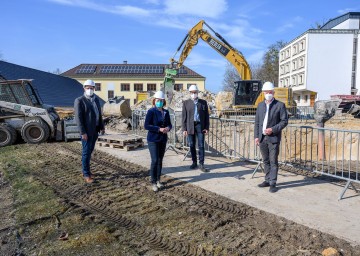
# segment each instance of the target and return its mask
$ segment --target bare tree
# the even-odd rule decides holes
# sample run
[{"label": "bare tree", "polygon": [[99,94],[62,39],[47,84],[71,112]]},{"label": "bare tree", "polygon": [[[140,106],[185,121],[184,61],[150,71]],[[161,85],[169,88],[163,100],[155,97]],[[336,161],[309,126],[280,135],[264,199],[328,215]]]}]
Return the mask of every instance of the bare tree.
[{"label": "bare tree", "polygon": [[59,75],[63,72],[58,68],[51,73],[55,74]]},{"label": "bare tree", "polygon": [[229,62],[227,62],[226,70],[225,71],[223,83],[223,88],[222,86],[223,91],[228,91],[233,92],[234,90],[234,82],[240,80],[240,77],[237,71],[233,65]]},{"label": "bare tree", "polygon": [[261,80],[262,63],[260,62],[251,62],[253,63],[249,63],[251,69],[252,77],[253,80]]},{"label": "bare tree", "polygon": [[260,80],[261,79],[263,82],[267,81],[271,81],[276,87],[278,83],[279,71],[279,55],[280,49],[284,47],[286,43],[282,41],[279,41],[269,46],[267,51],[264,55],[263,58],[263,63],[258,75]]}]

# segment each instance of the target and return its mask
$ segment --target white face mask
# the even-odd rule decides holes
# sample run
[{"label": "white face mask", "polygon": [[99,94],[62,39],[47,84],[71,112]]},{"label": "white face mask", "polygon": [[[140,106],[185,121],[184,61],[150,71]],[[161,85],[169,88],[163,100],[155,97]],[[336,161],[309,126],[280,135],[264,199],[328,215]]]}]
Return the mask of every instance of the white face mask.
[{"label": "white face mask", "polygon": [[273,94],[265,94],[265,98],[268,102],[269,101],[273,99]]},{"label": "white face mask", "polygon": [[196,92],[195,94],[191,94],[191,98],[193,99],[197,99],[198,98],[198,94]]},{"label": "white face mask", "polygon": [[85,89],[85,91],[86,95],[91,97],[92,95],[93,97],[94,91],[93,89],[92,89]]}]

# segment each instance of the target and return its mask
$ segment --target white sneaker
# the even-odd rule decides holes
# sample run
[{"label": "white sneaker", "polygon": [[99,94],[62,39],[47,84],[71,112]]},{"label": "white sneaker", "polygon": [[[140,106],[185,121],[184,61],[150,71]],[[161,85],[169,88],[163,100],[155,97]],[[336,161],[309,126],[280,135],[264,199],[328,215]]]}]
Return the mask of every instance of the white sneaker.
[{"label": "white sneaker", "polygon": [[163,184],[158,181],[156,185],[159,189],[163,188],[165,186]]},{"label": "white sneaker", "polygon": [[158,188],[157,184],[153,184],[152,186],[152,190],[155,192],[159,191],[158,190]]}]

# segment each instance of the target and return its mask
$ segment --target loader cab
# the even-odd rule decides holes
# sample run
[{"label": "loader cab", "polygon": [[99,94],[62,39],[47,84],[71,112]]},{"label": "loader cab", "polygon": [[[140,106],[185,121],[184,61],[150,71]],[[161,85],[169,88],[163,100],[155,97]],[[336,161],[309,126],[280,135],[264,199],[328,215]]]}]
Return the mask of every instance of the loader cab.
[{"label": "loader cab", "polygon": [[234,98],[233,103],[234,106],[240,105],[245,106],[250,106],[255,105],[258,98],[261,94],[262,86],[262,82],[259,80],[243,80],[239,81],[236,81],[234,86],[235,88]]},{"label": "loader cab", "polygon": [[42,101],[31,84],[31,80],[23,79],[18,80],[6,80],[0,81],[0,100],[18,104],[31,106],[38,107],[42,105]]}]

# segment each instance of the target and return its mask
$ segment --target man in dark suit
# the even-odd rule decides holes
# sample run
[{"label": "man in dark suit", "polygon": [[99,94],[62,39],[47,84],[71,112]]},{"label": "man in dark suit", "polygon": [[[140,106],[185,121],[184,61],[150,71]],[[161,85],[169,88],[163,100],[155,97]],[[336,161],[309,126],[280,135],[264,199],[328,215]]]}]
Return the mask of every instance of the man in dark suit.
[{"label": "man in dark suit", "polygon": [[101,111],[100,103],[98,97],[94,94],[95,84],[92,80],[86,80],[84,84],[84,95],[75,99],[74,107],[75,113],[75,120],[77,124],[80,131],[81,138],[82,144],[82,172],[86,183],[93,183],[93,176],[90,170],[90,165],[91,155],[93,151],[98,137],[98,133],[100,132],[103,134],[105,131],[104,123],[102,118]]},{"label": "man in dark suit", "polygon": [[270,187],[269,191],[273,193],[277,191],[276,182],[277,182],[278,166],[278,161],[279,147],[281,139],[281,133],[288,123],[288,114],[284,103],[277,101],[274,97],[274,85],[270,82],[265,82],[262,88],[265,97],[265,101],[261,102],[258,106],[255,119],[254,136],[256,145],[260,147],[260,151],[262,156],[265,172],[265,181],[257,186],[262,187]]},{"label": "man in dark suit", "polygon": [[[189,169],[196,169],[198,166],[201,171],[205,172],[209,171],[204,166],[205,151],[205,147],[204,143],[205,139],[205,134],[207,134],[209,130],[209,116],[208,105],[206,101],[198,98],[198,93],[199,91],[197,85],[192,85],[188,88],[191,95],[191,99],[186,100],[183,102],[182,113],[182,127],[184,136],[187,136],[188,142],[190,149],[192,160],[192,164]],[[198,141],[199,161],[199,166],[197,165],[196,144],[196,136]]]}]

